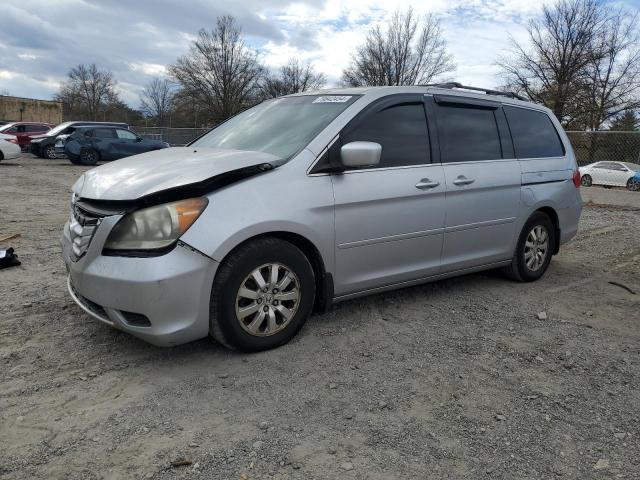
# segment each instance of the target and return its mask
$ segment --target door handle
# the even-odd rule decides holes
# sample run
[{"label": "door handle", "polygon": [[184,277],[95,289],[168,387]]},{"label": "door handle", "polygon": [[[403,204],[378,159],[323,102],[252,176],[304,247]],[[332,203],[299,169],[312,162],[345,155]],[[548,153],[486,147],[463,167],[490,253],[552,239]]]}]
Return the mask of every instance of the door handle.
[{"label": "door handle", "polygon": [[432,181],[427,178],[423,178],[414,186],[418,189],[422,190],[426,190],[434,188],[439,186],[441,184],[440,183],[436,181]]},{"label": "door handle", "polygon": [[454,185],[461,186],[468,185],[473,183],[476,181],[473,179],[468,179],[463,175],[459,175],[453,182]]}]

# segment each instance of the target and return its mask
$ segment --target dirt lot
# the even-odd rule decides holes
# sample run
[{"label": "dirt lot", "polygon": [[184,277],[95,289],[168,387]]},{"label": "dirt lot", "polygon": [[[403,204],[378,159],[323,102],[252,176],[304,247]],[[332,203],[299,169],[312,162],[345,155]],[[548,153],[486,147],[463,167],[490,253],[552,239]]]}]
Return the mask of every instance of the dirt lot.
[{"label": "dirt lot", "polygon": [[[0,479],[62,478],[353,479],[462,478],[469,479],[640,478],[640,209],[629,207],[587,207],[584,212],[579,235],[555,258],[547,275],[535,284],[516,284],[492,274],[478,274],[343,303],[322,316],[313,316],[293,343],[274,351],[252,355],[234,354],[208,340],[170,349],[158,349],[91,320],[68,297],[58,241],[68,210],[70,184],[84,170],[67,162],[27,158],[0,163],[0,233],[21,233],[21,237],[2,245],[15,247],[23,266],[0,271]],[[615,190],[606,192],[607,201],[616,202]],[[629,286],[635,295],[609,281]]]}]

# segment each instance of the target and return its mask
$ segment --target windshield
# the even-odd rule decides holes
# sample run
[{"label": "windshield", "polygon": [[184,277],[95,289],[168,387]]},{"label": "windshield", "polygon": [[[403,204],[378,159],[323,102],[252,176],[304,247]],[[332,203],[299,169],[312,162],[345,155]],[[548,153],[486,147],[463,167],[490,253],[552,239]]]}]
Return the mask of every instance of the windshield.
[{"label": "windshield", "polygon": [[46,136],[54,136],[58,134],[72,123],[73,122],[66,122],[58,125],[52,129],[47,132],[46,131]]},{"label": "windshield", "polygon": [[11,128],[15,125],[15,121],[14,123],[9,123],[5,125],[1,125],[0,128],[0,132],[6,131],[7,130]]},{"label": "windshield", "polygon": [[358,97],[351,95],[311,95],[307,96],[286,97],[267,101],[235,116],[194,142],[190,146],[266,152],[285,160],[289,159],[304,147],[323,129],[352,103]]}]

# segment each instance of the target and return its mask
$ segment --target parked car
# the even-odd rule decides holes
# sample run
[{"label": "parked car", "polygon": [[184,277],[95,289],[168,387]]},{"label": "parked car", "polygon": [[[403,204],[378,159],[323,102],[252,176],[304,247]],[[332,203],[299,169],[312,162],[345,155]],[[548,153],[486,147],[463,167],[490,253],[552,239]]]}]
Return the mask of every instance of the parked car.
[{"label": "parked car", "polygon": [[632,191],[640,191],[640,168],[635,174],[630,181],[630,183],[628,188]]},{"label": "parked car", "polygon": [[92,317],[157,345],[175,345],[211,335],[225,346],[244,351],[258,351],[282,345],[297,333],[313,309],[323,311],[333,302],[481,270],[502,268],[515,280],[527,282],[539,279],[562,244],[575,236],[581,211],[580,178],[570,142],[551,110],[500,92],[475,92],[450,84],[442,86],[339,89],[293,95],[264,102],[228,120],[187,146],[142,154],[86,171],[73,186],[71,217],[63,229],[62,254],[69,272],[68,285],[71,297]]},{"label": "parked car", "polygon": [[18,139],[18,144],[22,150],[28,150],[32,138],[43,134],[50,130],[54,125],[45,123],[29,122],[14,122],[0,127],[0,133],[11,135],[13,135]]},{"label": "parked car", "polygon": [[15,136],[0,133],[0,161],[7,159],[13,159],[19,157],[21,151],[17,140]]},{"label": "parked car", "polygon": [[630,190],[637,190],[637,184],[632,180],[636,173],[640,171],[640,165],[627,162],[605,161],[596,162],[580,168],[581,182],[583,186],[588,187],[594,185],[612,186],[625,187]]},{"label": "parked car", "polygon": [[55,143],[58,136],[73,133],[76,128],[83,126],[107,126],[127,129],[130,127],[125,123],[76,121],[74,122],[65,122],[55,127],[43,135],[33,137],[30,143],[30,152],[42,158],[54,159],[57,158],[55,147]]},{"label": "parked car", "polygon": [[170,147],[168,143],[157,140],[145,139],[130,130],[118,128],[102,127],[78,127],[73,134],[59,136],[56,142],[56,152],[65,154],[73,164],[94,165],[99,161],[108,161]]}]

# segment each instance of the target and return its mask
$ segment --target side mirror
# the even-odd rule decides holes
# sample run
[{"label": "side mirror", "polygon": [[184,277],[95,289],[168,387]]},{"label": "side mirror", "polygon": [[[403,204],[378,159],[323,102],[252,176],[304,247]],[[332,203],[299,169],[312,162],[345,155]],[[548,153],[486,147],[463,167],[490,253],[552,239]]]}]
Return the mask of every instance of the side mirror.
[{"label": "side mirror", "polygon": [[140,137],[136,137],[136,142],[142,142],[143,139]]},{"label": "side mirror", "polygon": [[343,145],[341,148],[341,161],[344,166],[348,168],[353,168],[372,167],[377,166],[380,162],[382,150],[382,146],[376,142],[356,141]]}]

